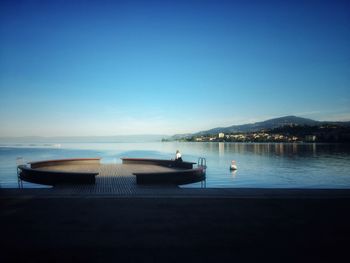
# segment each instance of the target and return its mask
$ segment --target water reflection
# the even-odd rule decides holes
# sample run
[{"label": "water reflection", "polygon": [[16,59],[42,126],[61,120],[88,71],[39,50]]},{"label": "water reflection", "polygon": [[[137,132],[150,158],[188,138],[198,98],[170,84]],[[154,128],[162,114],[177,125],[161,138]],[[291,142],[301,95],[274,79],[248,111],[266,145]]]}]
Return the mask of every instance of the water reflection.
[{"label": "water reflection", "polygon": [[225,153],[225,143],[221,142],[220,141],[218,145],[219,147],[219,156],[223,156]]},{"label": "water reflection", "polygon": [[[242,154],[246,154],[253,153],[259,155],[276,155],[281,156],[296,155],[300,153],[302,154],[307,153],[311,153],[315,155],[317,151],[317,144],[315,143],[310,144],[294,143],[218,143],[219,151],[219,155],[224,155],[225,152],[236,152]],[[327,150],[327,145],[324,145],[323,150]],[[209,147],[210,151],[213,147]],[[332,151],[335,146],[332,147]]]},{"label": "water reflection", "polygon": [[232,178],[235,178],[237,173],[237,170],[231,170],[231,174]]}]

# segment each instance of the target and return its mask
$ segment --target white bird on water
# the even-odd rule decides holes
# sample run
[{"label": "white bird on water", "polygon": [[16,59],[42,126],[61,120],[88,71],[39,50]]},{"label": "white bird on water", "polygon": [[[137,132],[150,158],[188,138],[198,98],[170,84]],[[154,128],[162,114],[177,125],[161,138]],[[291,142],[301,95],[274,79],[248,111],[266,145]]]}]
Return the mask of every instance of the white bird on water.
[{"label": "white bird on water", "polygon": [[237,170],[237,167],[235,159],[234,161],[233,159],[230,166],[230,170]]}]

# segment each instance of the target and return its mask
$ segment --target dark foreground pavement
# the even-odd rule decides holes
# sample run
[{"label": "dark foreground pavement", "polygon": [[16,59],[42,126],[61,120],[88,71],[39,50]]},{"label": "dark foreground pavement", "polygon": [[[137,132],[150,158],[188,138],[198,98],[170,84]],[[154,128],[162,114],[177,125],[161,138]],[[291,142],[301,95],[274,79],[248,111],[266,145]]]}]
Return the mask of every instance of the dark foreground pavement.
[{"label": "dark foreground pavement", "polygon": [[81,197],[77,198],[69,197],[28,197],[2,196],[0,200],[1,250],[1,262],[86,262],[90,261],[105,262],[241,262],[249,261],[260,262],[270,261],[291,262],[346,262],[350,257],[350,198],[344,198],[294,198],[184,198],[133,198]]}]

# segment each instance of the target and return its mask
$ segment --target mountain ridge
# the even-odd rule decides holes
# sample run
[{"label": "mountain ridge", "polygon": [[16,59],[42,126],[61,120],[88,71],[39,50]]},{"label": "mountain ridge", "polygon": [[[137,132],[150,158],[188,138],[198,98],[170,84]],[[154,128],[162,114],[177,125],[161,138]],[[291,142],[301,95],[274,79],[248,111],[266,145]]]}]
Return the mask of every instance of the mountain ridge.
[{"label": "mountain ridge", "polygon": [[332,124],[339,125],[350,126],[350,121],[345,122],[335,121],[318,121],[311,119],[291,115],[275,118],[270,119],[263,121],[239,125],[233,125],[226,127],[218,127],[207,130],[197,132],[190,134],[175,134],[172,138],[181,138],[193,136],[209,135],[221,133],[253,132],[254,132],[266,129],[272,129],[288,125],[297,125],[316,126],[324,124]]}]

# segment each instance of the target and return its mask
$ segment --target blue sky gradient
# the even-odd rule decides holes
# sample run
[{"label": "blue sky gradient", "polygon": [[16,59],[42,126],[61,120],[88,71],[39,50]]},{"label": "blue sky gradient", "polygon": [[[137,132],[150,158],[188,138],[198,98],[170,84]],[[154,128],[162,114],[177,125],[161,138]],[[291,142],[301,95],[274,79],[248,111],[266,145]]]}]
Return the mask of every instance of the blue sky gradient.
[{"label": "blue sky gradient", "polygon": [[218,126],[226,126],[251,122],[287,115],[294,115],[321,120],[350,120],[350,1],[0,1],[0,136],[56,136],[142,134],[171,134],[197,131]]}]

